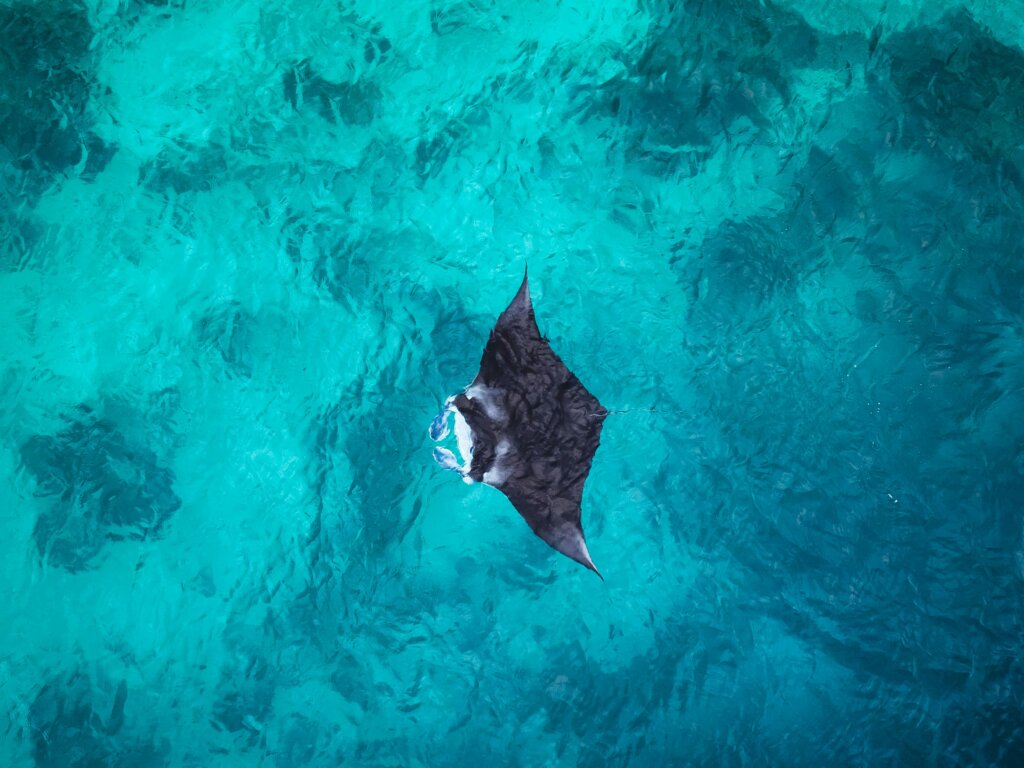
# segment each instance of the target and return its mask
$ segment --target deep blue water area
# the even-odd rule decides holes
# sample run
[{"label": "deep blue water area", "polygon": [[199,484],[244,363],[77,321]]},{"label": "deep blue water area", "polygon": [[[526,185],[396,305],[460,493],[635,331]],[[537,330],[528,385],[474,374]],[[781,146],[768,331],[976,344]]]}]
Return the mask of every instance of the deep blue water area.
[{"label": "deep blue water area", "polygon": [[[1024,2],[740,0],[217,2],[210,0],[0,0],[0,765],[53,768],[404,766],[1024,766]],[[516,292],[527,264],[538,322],[556,352],[610,411],[583,498],[583,527],[604,582],[538,540],[500,492],[437,468],[427,429],[445,398],[471,382],[494,320]]]}]

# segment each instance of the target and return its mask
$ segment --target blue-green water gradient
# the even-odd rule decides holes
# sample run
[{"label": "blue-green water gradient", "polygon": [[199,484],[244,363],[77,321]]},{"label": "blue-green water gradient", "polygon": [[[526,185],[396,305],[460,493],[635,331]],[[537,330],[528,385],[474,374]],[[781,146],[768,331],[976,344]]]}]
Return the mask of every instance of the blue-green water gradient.
[{"label": "blue-green water gradient", "polygon": [[[205,0],[1,1],[0,33],[0,765],[48,768],[183,766],[667,766],[1024,765],[1024,3],[747,0],[220,2]],[[495,489],[462,483],[432,463],[427,427],[445,397],[471,381],[492,322],[514,293],[528,263],[539,325],[571,369],[614,414],[608,418],[584,498],[584,529],[604,582],[542,544]]]}]

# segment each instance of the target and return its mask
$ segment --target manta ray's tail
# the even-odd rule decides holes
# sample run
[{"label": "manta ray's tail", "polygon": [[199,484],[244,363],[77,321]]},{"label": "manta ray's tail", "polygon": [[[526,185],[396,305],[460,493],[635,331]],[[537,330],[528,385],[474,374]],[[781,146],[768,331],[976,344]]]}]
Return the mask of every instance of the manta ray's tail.
[{"label": "manta ray's tail", "polygon": [[641,412],[648,413],[667,413],[678,414],[688,412],[683,409],[644,408],[630,408],[628,409],[606,410],[603,415],[621,414],[625,414]]}]

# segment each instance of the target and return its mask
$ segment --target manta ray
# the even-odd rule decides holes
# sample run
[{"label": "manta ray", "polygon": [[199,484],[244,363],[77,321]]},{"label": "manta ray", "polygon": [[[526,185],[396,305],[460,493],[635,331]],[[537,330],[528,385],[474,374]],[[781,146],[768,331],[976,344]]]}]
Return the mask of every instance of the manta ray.
[{"label": "manta ray", "polygon": [[454,414],[456,440],[462,464],[448,448],[436,447],[433,456],[442,467],[458,472],[467,483],[482,482],[502,491],[537,536],[563,554],[600,575],[589,554],[581,523],[581,504],[584,485],[600,441],[601,428],[608,412],[559,358],[539,331],[530,295],[527,273],[516,295],[498,319],[485,346],[476,378],[466,390],[448,398],[428,431],[435,442],[449,435],[449,419]]}]

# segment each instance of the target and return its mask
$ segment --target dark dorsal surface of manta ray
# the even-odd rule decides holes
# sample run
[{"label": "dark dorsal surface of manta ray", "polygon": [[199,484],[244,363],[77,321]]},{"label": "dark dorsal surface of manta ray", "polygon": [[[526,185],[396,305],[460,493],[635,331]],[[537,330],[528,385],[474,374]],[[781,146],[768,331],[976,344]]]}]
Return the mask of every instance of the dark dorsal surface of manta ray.
[{"label": "dark dorsal surface of manta ray", "polygon": [[528,275],[524,275],[522,286],[508,307],[499,317],[484,350],[476,378],[465,391],[449,398],[429,429],[432,439],[440,440],[447,436],[449,415],[454,415],[458,447],[464,463],[460,465],[451,450],[435,448],[435,457],[442,466],[459,472],[467,482],[482,482],[501,491],[538,536],[555,549],[600,575],[589,554],[581,524],[581,504],[584,485],[599,443],[606,410],[553,351],[537,325],[529,290]]}]

